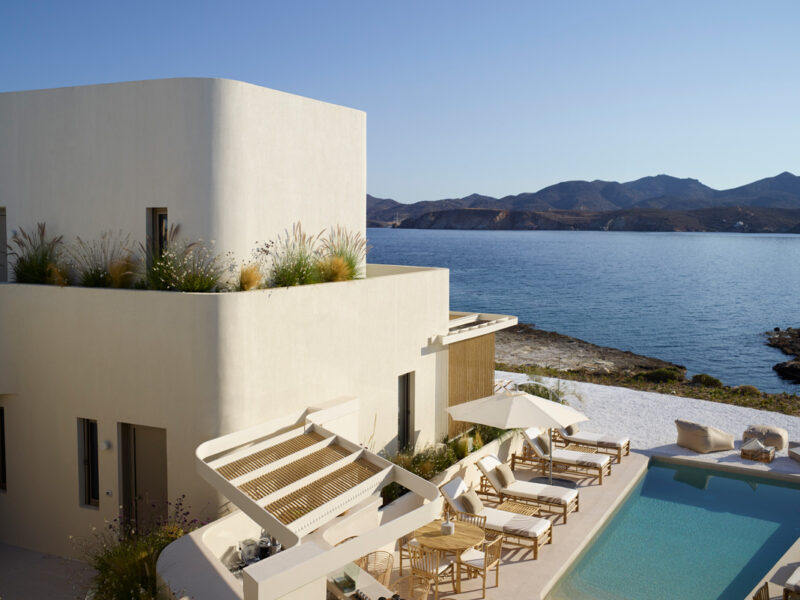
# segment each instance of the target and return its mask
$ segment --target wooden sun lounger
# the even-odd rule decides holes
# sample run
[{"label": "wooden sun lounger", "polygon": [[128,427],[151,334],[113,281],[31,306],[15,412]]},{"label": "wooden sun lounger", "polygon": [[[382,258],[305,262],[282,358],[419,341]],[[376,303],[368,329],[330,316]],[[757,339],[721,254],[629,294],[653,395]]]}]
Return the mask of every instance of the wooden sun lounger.
[{"label": "wooden sun lounger", "polygon": [[[605,454],[601,455],[553,448],[553,469],[556,470],[583,474],[596,475],[601,486],[603,482],[603,476],[611,476],[611,457]],[[538,443],[536,437],[539,432],[534,427],[522,431],[526,444],[525,451],[522,455],[512,454],[511,468],[514,469],[517,463],[528,464],[541,467],[542,473],[546,474],[550,461],[549,453],[545,453]]]},{"label": "wooden sun lounger", "polygon": [[[505,541],[513,545],[531,549],[535,561],[538,557],[540,548],[547,544],[551,544],[553,539],[553,527],[550,521],[537,516],[536,508],[529,505],[519,505],[515,503],[507,502],[495,508],[485,507],[479,516],[486,516],[485,529],[503,535]],[[467,491],[467,486],[461,477],[456,477],[439,487],[440,491],[446,502],[446,508],[452,513],[465,512],[464,507],[461,503],[460,496]]]},{"label": "wooden sun lounger", "polygon": [[521,503],[534,504],[549,512],[562,515],[565,523],[568,519],[568,513],[579,511],[579,494],[577,490],[563,487],[523,481],[514,481],[509,487],[505,487],[501,484],[494,471],[497,466],[501,464],[498,458],[491,454],[478,461],[477,465],[486,480],[494,490],[502,503],[507,499]]},{"label": "wooden sun lounger", "polygon": [[622,457],[630,454],[630,439],[626,437],[616,437],[585,431],[579,431],[572,435],[567,434],[564,430],[554,430],[553,435],[553,442],[558,446],[563,447],[567,450],[577,449],[583,447],[592,448],[594,452],[607,454],[615,458],[617,463],[621,463]]}]

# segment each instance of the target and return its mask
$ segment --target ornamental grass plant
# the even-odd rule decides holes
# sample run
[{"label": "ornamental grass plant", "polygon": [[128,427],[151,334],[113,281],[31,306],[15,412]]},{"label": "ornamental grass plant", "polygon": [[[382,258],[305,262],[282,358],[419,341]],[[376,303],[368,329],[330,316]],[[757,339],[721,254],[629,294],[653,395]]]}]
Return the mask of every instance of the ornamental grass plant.
[{"label": "ornamental grass plant", "polygon": [[[329,260],[338,259],[346,265],[348,273],[347,279],[363,278],[362,267],[365,261],[368,247],[365,239],[360,232],[351,232],[344,227],[338,225],[331,228],[329,235],[321,240],[321,252],[324,258]],[[332,281],[339,281],[345,279],[335,279]]]},{"label": "ornamental grass plant", "polygon": [[269,284],[273,287],[286,287],[320,282],[317,264],[320,257],[317,247],[321,234],[311,235],[304,232],[300,223],[294,223],[291,234],[287,229],[283,236],[279,236],[277,240],[269,249],[269,257],[271,261],[269,268]]},{"label": "ornamental grass plant", "polygon": [[78,236],[76,242],[67,248],[67,258],[75,283],[84,287],[130,287],[133,282],[135,267],[135,262],[132,255],[130,235],[125,235],[121,232],[106,231],[102,233],[100,238],[90,241],[85,241]]},{"label": "ornamental grass plant", "polygon": [[8,246],[8,255],[14,258],[12,269],[15,282],[19,283],[36,284],[66,285],[68,281],[66,274],[66,269],[62,262],[63,252],[63,236],[52,237],[47,234],[46,223],[42,222],[37,224],[35,231],[29,232],[20,227],[18,232],[14,231]]}]

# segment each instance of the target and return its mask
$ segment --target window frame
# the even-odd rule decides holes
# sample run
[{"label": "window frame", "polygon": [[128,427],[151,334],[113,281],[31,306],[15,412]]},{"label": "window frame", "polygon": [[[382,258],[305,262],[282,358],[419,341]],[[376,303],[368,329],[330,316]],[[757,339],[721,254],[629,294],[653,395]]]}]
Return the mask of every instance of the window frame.
[{"label": "window frame", "polygon": [[99,507],[100,494],[99,489],[99,452],[98,427],[96,419],[78,418],[79,436],[79,456],[81,505],[87,507]]}]

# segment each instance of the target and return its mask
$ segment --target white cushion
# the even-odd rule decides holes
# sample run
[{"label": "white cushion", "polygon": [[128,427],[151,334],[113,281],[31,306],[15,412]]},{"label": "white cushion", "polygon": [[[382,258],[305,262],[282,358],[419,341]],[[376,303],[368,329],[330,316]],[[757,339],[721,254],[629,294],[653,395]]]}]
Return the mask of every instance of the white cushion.
[{"label": "white cushion", "polygon": [[486,528],[493,531],[501,532],[522,537],[535,539],[545,534],[551,528],[551,522],[543,518],[521,515],[507,511],[486,507],[480,515],[486,516]]},{"label": "white cushion", "polygon": [[485,557],[484,552],[471,548],[462,553],[458,561],[480,569],[483,569],[485,561]]},{"label": "white cushion", "polygon": [[456,477],[439,488],[451,507],[460,512],[467,512],[460,499],[461,495],[466,492],[468,488],[462,478]]},{"label": "white cushion", "polygon": [[800,567],[798,567],[787,580],[783,587],[793,591],[800,591]]},{"label": "white cushion", "polygon": [[526,482],[517,480],[507,487],[502,490],[509,495],[521,497],[533,500],[545,501],[551,503],[566,505],[577,497],[578,492],[574,489],[532,482]]},{"label": "white cushion", "polygon": [[630,438],[623,436],[612,436],[600,433],[585,431],[580,431],[572,435],[567,435],[562,430],[562,436],[567,440],[578,444],[593,445],[597,445],[605,447],[622,448],[630,442]]},{"label": "white cushion", "polygon": [[553,450],[553,461],[583,466],[603,467],[608,464],[611,459],[607,454],[602,455],[572,451],[560,449]]}]

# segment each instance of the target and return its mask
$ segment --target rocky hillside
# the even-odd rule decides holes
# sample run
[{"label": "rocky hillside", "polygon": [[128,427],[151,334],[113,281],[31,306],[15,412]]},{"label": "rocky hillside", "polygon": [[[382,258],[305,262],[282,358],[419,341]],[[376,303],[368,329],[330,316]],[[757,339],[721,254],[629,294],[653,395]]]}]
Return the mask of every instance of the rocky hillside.
[{"label": "rocky hillside", "polygon": [[665,175],[643,178],[632,182],[582,181],[562,182],[535,192],[497,198],[476,194],[464,197],[404,204],[391,200],[367,196],[367,225],[414,228],[484,229],[589,229],[604,230],[800,232],[800,177],[786,172],[775,177],[763,179],[731,190],[715,190],[694,179],[681,179]]}]

